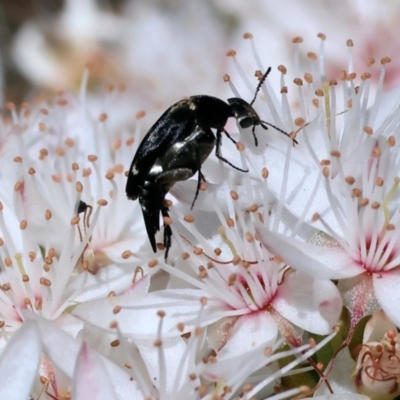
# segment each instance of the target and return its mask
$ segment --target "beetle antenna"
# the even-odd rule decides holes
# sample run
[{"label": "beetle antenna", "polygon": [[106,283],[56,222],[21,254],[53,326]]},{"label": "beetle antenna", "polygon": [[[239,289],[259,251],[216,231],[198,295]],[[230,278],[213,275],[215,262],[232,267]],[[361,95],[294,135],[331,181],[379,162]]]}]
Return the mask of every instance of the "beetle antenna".
[{"label": "beetle antenna", "polygon": [[288,137],[292,139],[295,144],[298,144],[298,142],[294,139],[286,132],[274,125],[264,121],[260,121],[261,126],[266,130],[269,128],[266,126],[269,126],[273,128],[282,133]]},{"label": "beetle antenna", "polygon": [[253,100],[251,101],[250,105],[251,107],[256,99],[258,93],[261,88],[262,85],[266,79],[271,70],[271,68],[270,66],[260,80],[258,86],[257,86],[255,94]]}]

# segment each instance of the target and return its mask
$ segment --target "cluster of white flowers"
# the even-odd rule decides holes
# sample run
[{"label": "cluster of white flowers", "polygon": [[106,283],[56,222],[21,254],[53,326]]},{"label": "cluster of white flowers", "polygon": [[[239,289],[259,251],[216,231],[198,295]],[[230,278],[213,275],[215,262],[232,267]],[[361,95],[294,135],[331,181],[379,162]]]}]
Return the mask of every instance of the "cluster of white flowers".
[{"label": "cluster of white flowers", "polygon": [[[388,57],[381,59],[378,85],[370,84],[371,70],[378,62],[366,60],[365,71],[353,71],[352,42],[348,40],[349,57],[337,79],[326,81],[324,60],[325,35],[320,34],[320,53],[307,52],[308,68],[300,70],[301,37],[294,38],[294,67],[279,65],[268,79],[280,79],[281,94],[274,93],[267,79],[254,106],[262,119],[291,134],[298,144],[275,129],[256,129],[257,147],[250,129],[227,128],[238,143],[223,142],[224,157],[250,171],[246,174],[225,165],[212,154],[202,167],[206,180],[191,211],[197,179],[177,183],[168,195],[173,243],[167,262],[162,251],[153,253],[147,238],[139,204],[125,199],[126,170],[144,133],[142,111],[122,125],[115,104],[130,104],[129,91],[109,85],[94,108],[86,90],[89,70],[85,71],[79,96],[64,91],[49,99],[39,97],[31,104],[7,105],[9,113],[0,119],[0,184],[0,346],[0,392],[8,399],[150,399],[154,400],[221,399],[280,399],[313,395],[319,399],[394,399],[399,393],[400,357],[396,325],[400,327],[399,296],[400,239],[398,232],[400,198],[399,153],[400,132],[399,91],[383,94],[383,84]],[[242,96],[254,96],[256,85],[241,68],[233,50],[228,52],[250,92]],[[250,33],[244,38],[251,43],[259,76],[266,66],[261,64]],[[241,97],[229,76],[224,75],[235,96]],[[373,315],[362,332],[365,317]]]}]

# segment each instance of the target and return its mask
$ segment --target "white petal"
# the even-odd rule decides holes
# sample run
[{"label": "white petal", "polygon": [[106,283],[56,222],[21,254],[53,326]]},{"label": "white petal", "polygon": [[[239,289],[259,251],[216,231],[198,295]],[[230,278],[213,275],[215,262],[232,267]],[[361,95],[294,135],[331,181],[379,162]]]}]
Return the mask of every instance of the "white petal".
[{"label": "white petal", "polygon": [[[190,373],[194,372],[195,366],[189,362],[190,358],[186,352],[188,346],[180,336],[175,338],[163,338],[161,351],[163,351],[165,359],[165,371],[160,370],[159,353],[160,349],[154,346],[154,340],[140,340],[135,342],[145,363],[151,380],[156,387],[159,388],[160,378],[160,374],[164,374],[166,378],[166,392],[171,393],[175,384],[175,381],[179,382],[176,387],[178,388],[186,381]],[[197,380],[193,383],[195,388],[199,383]]]},{"label": "white petal", "polygon": [[373,125],[374,131],[382,125],[387,117],[397,109],[399,105],[400,99],[400,88],[398,87],[393,89],[386,93],[382,94],[378,113]]},{"label": "white petal", "polygon": [[129,288],[124,292],[124,295],[135,293],[135,295],[139,296],[143,296],[147,294],[149,290],[151,281],[151,277],[148,273],[147,275],[131,284]]},{"label": "white petal", "polygon": [[[137,231],[142,229],[139,228],[144,228],[143,224],[141,223],[141,226],[136,228],[135,233],[124,239],[122,239],[106,247],[103,247],[102,250],[114,263],[118,265],[133,264],[135,260],[131,258],[126,259],[126,260],[122,258],[122,253],[127,250],[129,250],[135,254],[140,253],[140,248],[145,240],[147,240],[147,236],[145,236]],[[132,223],[136,222],[135,219]],[[137,219],[137,220],[141,222],[141,220]]]},{"label": "white petal", "polygon": [[[248,381],[248,377],[253,374],[249,380],[257,383],[267,376],[277,373],[280,368],[278,363],[274,362],[270,364],[265,350],[269,346],[262,345],[259,347],[248,351],[248,352],[239,354],[235,356],[222,357],[218,354],[215,362],[203,364],[201,375],[211,381],[239,382]],[[259,393],[262,397],[256,397],[259,398],[266,398],[273,393],[276,382],[273,381],[261,390]]]},{"label": "white petal", "polygon": [[319,396],[314,397],[314,399],[321,400],[370,400],[370,397],[363,395],[353,393],[343,394],[345,393],[341,394],[330,394]]},{"label": "white petal", "polygon": [[232,334],[233,329],[239,317],[237,316],[233,316],[231,317],[226,317],[222,318],[211,324],[207,328],[207,342],[209,347],[218,352],[225,346],[227,342],[230,338]]},{"label": "white petal", "polygon": [[398,306],[400,303],[400,268],[398,268],[382,273],[373,275],[373,284],[376,296],[383,310],[396,326],[400,327],[400,311]]},{"label": "white petal", "polygon": [[320,279],[340,279],[355,276],[363,272],[363,270],[342,248],[331,248],[313,245],[299,241],[277,233],[265,230],[259,223],[256,231],[261,242],[271,253],[282,258],[282,260],[293,268]]},{"label": "white petal", "polygon": [[91,399],[96,400],[109,399],[111,400],[116,399],[109,376],[106,371],[99,355],[89,347],[86,343],[82,343],[81,349],[77,357],[73,381],[72,397],[77,400],[84,400]]},{"label": "white petal", "polygon": [[[195,203],[195,208],[204,211],[214,211],[215,209],[213,204],[214,198],[223,212],[227,212],[228,211],[226,195],[223,185],[219,184],[213,184],[208,182],[206,191],[200,190]],[[191,206],[193,202],[196,193],[197,181],[193,180],[188,180],[190,181],[179,182],[174,185],[170,191],[173,196],[181,202],[187,205]],[[239,196],[237,203],[239,209],[246,210],[249,206],[249,198],[247,188],[242,185],[235,185],[235,190]],[[255,204],[262,205],[263,203],[263,199],[262,192],[259,185],[253,187],[253,198]],[[211,197],[210,195],[214,196],[216,197]]]},{"label": "white petal", "polygon": [[[250,176],[255,179],[261,180],[261,172],[264,167],[268,168],[269,173],[267,181],[268,188],[277,199],[286,185],[286,190],[285,207],[298,218],[301,215],[311,197],[313,198],[313,202],[305,217],[305,221],[311,221],[313,214],[317,211],[323,216],[335,232],[337,229],[337,221],[333,218],[331,213],[326,213],[330,208],[330,204],[326,192],[324,180],[320,180],[316,193],[313,193],[320,171],[315,165],[306,149],[291,148],[290,159],[290,168],[286,183],[284,180],[284,167],[287,155],[288,146],[292,146],[291,140],[279,137],[280,133],[276,132],[277,137],[273,141],[269,140],[267,146],[260,146],[250,151],[246,151],[246,156],[250,166]],[[318,222],[312,226],[319,226]]]},{"label": "white petal", "polygon": [[396,331],[396,326],[389,319],[383,311],[384,310],[376,310],[366,324],[364,329],[363,338],[363,343],[374,342],[380,342],[384,336],[389,330]]},{"label": "white petal", "polygon": [[[200,299],[208,294],[200,290],[186,289],[172,289],[149,293],[145,296],[134,293],[121,296],[111,297],[77,306],[73,312],[74,315],[97,326],[108,329],[111,321],[117,321],[120,331],[137,338],[146,339],[150,338],[154,339],[159,325],[159,318],[156,311],[161,310],[165,311],[166,315],[163,320],[163,336],[168,337],[179,336],[183,333],[177,330],[177,324],[182,322],[188,325],[195,320],[199,312],[200,306]],[[220,302],[222,307],[223,303],[218,301],[210,301],[205,308],[202,315],[210,313],[215,307],[219,308]],[[116,314],[112,313],[116,306],[124,307]]]},{"label": "white petal", "polygon": [[123,267],[115,265],[110,265],[101,269],[94,275],[92,274],[88,274],[88,278],[85,286],[78,296],[73,299],[73,303],[84,303],[99,299],[105,298],[112,291],[119,294],[128,289],[132,284],[132,278],[134,274],[134,269],[127,267],[128,266]]},{"label": "white petal", "polygon": [[[71,379],[74,375],[75,363],[82,345],[82,340],[76,339],[71,336],[59,328],[53,323],[33,313],[23,310],[22,312],[25,320],[32,320],[36,321],[42,336],[43,345],[45,353],[54,364],[58,368]],[[99,355],[109,376],[118,399],[125,400],[130,400],[136,396],[142,398],[141,392],[137,389],[136,382],[130,380],[130,376],[106,357]]]},{"label": "white petal", "polygon": [[365,273],[346,279],[341,279],[338,283],[338,288],[342,296],[344,306],[348,308],[355,318],[362,318],[363,316],[370,315],[376,310],[381,308],[375,294],[375,291],[373,285],[373,279],[371,275],[365,272]]},{"label": "white petal", "polygon": [[322,335],[328,334],[332,332],[332,328],[337,324],[343,305],[339,291],[331,281],[315,279],[300,272],[285,274],[284,282],[279,286],[278,291],[271,305],[284,317],[294,324],[310,332]]},{"label": "white petal", "polygon": [[[49,83],[55,85],[59,82],[59,84],[65,84],[60,75],[60,70],[54,57],[44,45],[45,41],[41,33],[33,23],[28,23],[20,30],[16,36],[13,51],[14,58],[22,70],[27,75],[29,79],[40,85],[46,85]],[[27,67],[30,65],[35,65],[34,68]]]},{"label": "white petal", "polygon": [[0,359],[0,384],[1,398],[9,400],[27,400],[35,379],[37,379],[37,375],[42,348],[42,344],[38,327],[35,322],[25,322],[19,330],[14,333],[4,350]]},{"label": "white petal", "polygon": [[72,315],[68,313],[62,313],[55,321],[55,322],[59,328],[71,335],[73,337],[77,337],[84,325],[84,323],[81,319],[77,318]]},{"label": "white petal", "polygon": [[[343,398],[347,398],[345,394],[353,394],[355,390],[352,380],[352,377],[356,364],[350,355],[349,349],[345,347],[338,355],[334,362],[333,367],[329,375],[329,382],[334,392],[337,393],[337,396],[344,396]],[[315,394],[319,395],[325,394],[329,399],[330,392],[326,384],[323,383],[317,390]],[[323,399],[325,396],[318,396],[314,397]],[[341,400],[341,397],[337,398]]]},{"label": "white petal", "polygon": [[227,357],[234,357],[238,355],[243,354],[261,346],[261,345],[265,345],[265,347],[272,346],[277,337],[278,331],[276,323],[268,312],[264,311],[260,311],[239,317],[233,328],[230,336],[226,344],[218,353],[218,357],[224,358]]}]

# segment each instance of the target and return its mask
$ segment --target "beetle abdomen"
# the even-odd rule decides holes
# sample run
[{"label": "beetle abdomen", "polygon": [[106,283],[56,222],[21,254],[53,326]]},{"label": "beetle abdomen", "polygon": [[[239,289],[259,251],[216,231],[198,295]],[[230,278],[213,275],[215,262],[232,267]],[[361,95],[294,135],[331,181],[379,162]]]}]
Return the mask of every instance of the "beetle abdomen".
[{"label": "beetle abdomen", "polygon": [[156,252],[156,245],[155,236],[156,232],[160,230],[160,225],[159,221],[160,211],[163,206],[164,196],[160,191],[159,185],[151,181],[146,180],[140,190],[139,195],[139,202],[141,206],[146,229],[148,236],[154,252]]}]

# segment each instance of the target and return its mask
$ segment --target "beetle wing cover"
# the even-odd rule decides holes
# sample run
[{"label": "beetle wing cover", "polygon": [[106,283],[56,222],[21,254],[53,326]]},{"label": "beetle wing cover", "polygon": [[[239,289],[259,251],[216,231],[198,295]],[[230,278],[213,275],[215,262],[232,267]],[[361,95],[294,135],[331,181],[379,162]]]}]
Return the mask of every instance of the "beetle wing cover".
[{"label": "beetle wing cover", "polygon": [[196,126],[194,113],[189,100],[182,100],[169,108],[158,120],[152,127],[141,142],[134,157],[131,165],[129,171],[126,188],[127,197],[133,200],[137,199],[140,191],[140,186],[146,178],[155,161],[160,157],[175,143],[183,140],[193,132]]}]

